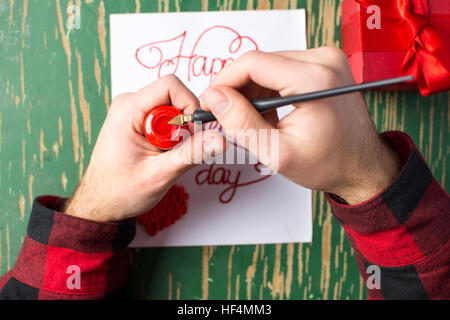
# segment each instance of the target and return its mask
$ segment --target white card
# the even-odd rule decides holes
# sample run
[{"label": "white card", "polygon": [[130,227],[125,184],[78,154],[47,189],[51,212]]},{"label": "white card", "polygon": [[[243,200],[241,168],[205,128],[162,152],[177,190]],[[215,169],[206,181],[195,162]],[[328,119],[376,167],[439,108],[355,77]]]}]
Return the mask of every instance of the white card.
[{"label": "white card", "polygon": [[[112,97],[124,92],[135,91],[164,75],[173,73],[181,79],[190,90],[199,95],[207,88],[211,80],[224,66],[249,50],[273,51],[306,49],[305,10],[271,10],[267,11],[196,12],[141,14],[115,14],[110,16]],[[138,224],[137,234],[130,246],[136,247],[219,245],[300,242],[310,242],[312,238],[311,191],[301,187],[278,175],[263,176],[257,171],[262,167],[252,164],[206,164],[195,167],[175,183],[184,187],[189,196],[187,213],[173,225],[152,236],[146,234],[144,228]],[[288,113],[292,107],[278,108],[280,118]]]}]

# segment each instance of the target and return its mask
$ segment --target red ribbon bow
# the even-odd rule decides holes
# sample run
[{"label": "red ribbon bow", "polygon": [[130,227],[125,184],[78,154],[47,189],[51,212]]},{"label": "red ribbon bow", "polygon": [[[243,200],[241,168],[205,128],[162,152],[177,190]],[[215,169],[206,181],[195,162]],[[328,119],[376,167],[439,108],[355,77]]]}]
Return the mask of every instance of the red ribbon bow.
[{"label": "red ribbon bow", "polygon": [[[449,90],[450,86],[450,30],[437,27],[430,23],[429,4],[428,0],[385,0],[381,1],[367,0],[358,0],[356,1],[365,7],[375,4],[380,7],[382,26],[384,16],[389,15],[388,20],[392,21],[393,15],[397,16],[398,24],[406,24],[411,29],[409,40],[409,48],[403,62],[401,70],[404,75],[414,75],[416,79],[420,92],[425,96],[435,93]],[[408,36],[407,32],[404,36]]]}]

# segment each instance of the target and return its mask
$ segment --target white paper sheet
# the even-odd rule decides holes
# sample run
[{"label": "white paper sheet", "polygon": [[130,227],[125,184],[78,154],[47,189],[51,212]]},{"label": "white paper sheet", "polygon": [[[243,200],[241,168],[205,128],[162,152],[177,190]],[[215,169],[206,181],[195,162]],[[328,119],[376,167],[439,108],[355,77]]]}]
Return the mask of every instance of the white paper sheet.
[{"label": "white paper sheet", "polygon": [[[110,16],[112,97],[124,92],[135,91],[166,74],[175,73],[195,94],[200,95],[223,66],[249,50],[273,51],[306,49],[305,10],[272,10],[265,11],[201,12],[141,14],[119,14]],[[138,225],[137,235],[131,245],[135,247],[217,245],[297,242],[310,242],[312,238],[311,205],[311,192],[291,182],[279,175],[264,177],[259,174],[254,164],[236,165],[213,164],[197,166],[178,180],[176,184],[184,187],[189,196],[187,213],[173,225],[152,237],[147,235],[142,226]],[[214,174],[217,181],[226,172],[230,180],[214,184],[211,178]],[[289,112],[291,107],[278,109],[280,118]],[[239,174],[238,184],[250,184],[233,188],[232,183]],[[229,198],[234,188],[235,194]]]}]

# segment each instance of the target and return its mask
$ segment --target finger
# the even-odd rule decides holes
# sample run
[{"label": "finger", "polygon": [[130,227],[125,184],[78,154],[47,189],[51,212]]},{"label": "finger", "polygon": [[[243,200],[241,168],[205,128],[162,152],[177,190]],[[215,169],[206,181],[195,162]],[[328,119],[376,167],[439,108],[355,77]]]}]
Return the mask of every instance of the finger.
[{"label": "finger", "polygon": [[222,126],[226,135],[235,139],[240,144],[256,156],[258,155],[258,131],[262,129],[270,130],[274,129],[262,116],[246,98],[236,90],[229,87],[222,86],[218,87],[210,87],[202,94],[201,99],[202,108],[210,109]]},{"label": "finger", "polygon": [[345,53],[341,49],[333,47],[320,47],[302,51],[284,51],[272,52],[275,54],[288,58],[305,62],[315,64],[319,64],[331,68],[336,72],[340,73],[350,68],[345,68],[348,64],[348,59]]},{"label": "finger", "polygon": [[[171,179],[176,180],[177,178],[195,165],[211,161],[216,156],[223,153],[227,147],[227,143],[225,137],[217,131],[203,130],[191,136],[179,146],[158,156],[155,160],[159,162],[164,171]],[[152,166],[155,166],[154,161]]]},{"label": "finger", "polygon": [[143,122],[148,112],[155,107],[162,105],[171,105],[181,110],[199,107],[199,102],[195,95],[175,76],[171,75],[170,76],[166,76],[154,82],[134,93],[128,95],[128,98],[126,112],[126,116],[131,118],[131,122],[134,129],[138,133],[143,134]]},{"label": "finger", "polygon": [[333,87],[339,79],[336,70],[328,66],[296,59],[278,54],[268,53],[257,51],[250,51],[228,65],[213,79],[212,84],[213,86],[221,85],[236,88],[242,88],[252,82],[262,87],[273,90],[278,91],[281,96],[297,94],[326,89]]},{"label": "finger", "polygon": [[257,51],[250,51],[225,67],[212,81],[212,86],[222,85],[237,88],[245,87],[249,82],[253,82],[265,88],[277,91],[281,93],[292,86],[292,83],[299,82],[306,82],[308,73],[311,69],[311,64],[303,61],[293,59],[279,55]]},{"label": "finger", "polygon": [[191,106],[198,107],[198,100],[194,94],[186,87],[180,79],[173,75],[168,75],[137,91],[134,96],[135,107],[142,110],[146,113],[156,106],[164,104],[170,104],[178,109],[183,110]]},{"label": "finger", "polygon": [[300,50],[278,51],[272,53],[289,58],[306,62],[311,63],[321,64],[330,66],[334,66],[333,62],[338,56],[341,57],[340,49],[331,47],[321,47],[305,50]]}]

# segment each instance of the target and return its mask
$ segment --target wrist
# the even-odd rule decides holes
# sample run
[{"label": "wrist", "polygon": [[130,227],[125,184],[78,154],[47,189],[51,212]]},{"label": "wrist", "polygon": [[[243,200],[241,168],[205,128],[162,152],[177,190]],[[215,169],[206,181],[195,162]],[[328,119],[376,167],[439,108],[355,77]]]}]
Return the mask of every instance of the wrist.
[{"label": "wrist", "polygon": [[68,215],[88,220],[101,222],[96,216],[96,210],[93,206],[93,199],[89,199],[88,197],[90,193],[86,192],[85,188],[81,182],[79,186],[76,190],[72,196],[67,202],[64,212],[67,216]]},{"label": "wrist", "polygon": [[64,213],[68,215],[88,220],[99,222],[114,222],[108,218],[105,214],[106,210],[102,208],[97,204],[99,200],[98,192],[92,189],[92,184],[89,183],[89,167],[85,175],[77,188],[71,198],[67,201]]},{"label": "wrist", "polygon": [[350,205],[354,205],[359,204],[368,200],[380,193],[394,181],[401,169],[402,165],[401,159],[397,152],[384,142],[382,138],[377,135],[371,148],[365,152],[365,156],[361,160],[359,165],[356,165],[348,171],[351,172],[351,176],[343,187],[333,192],[335,194],[346,201]]}]

